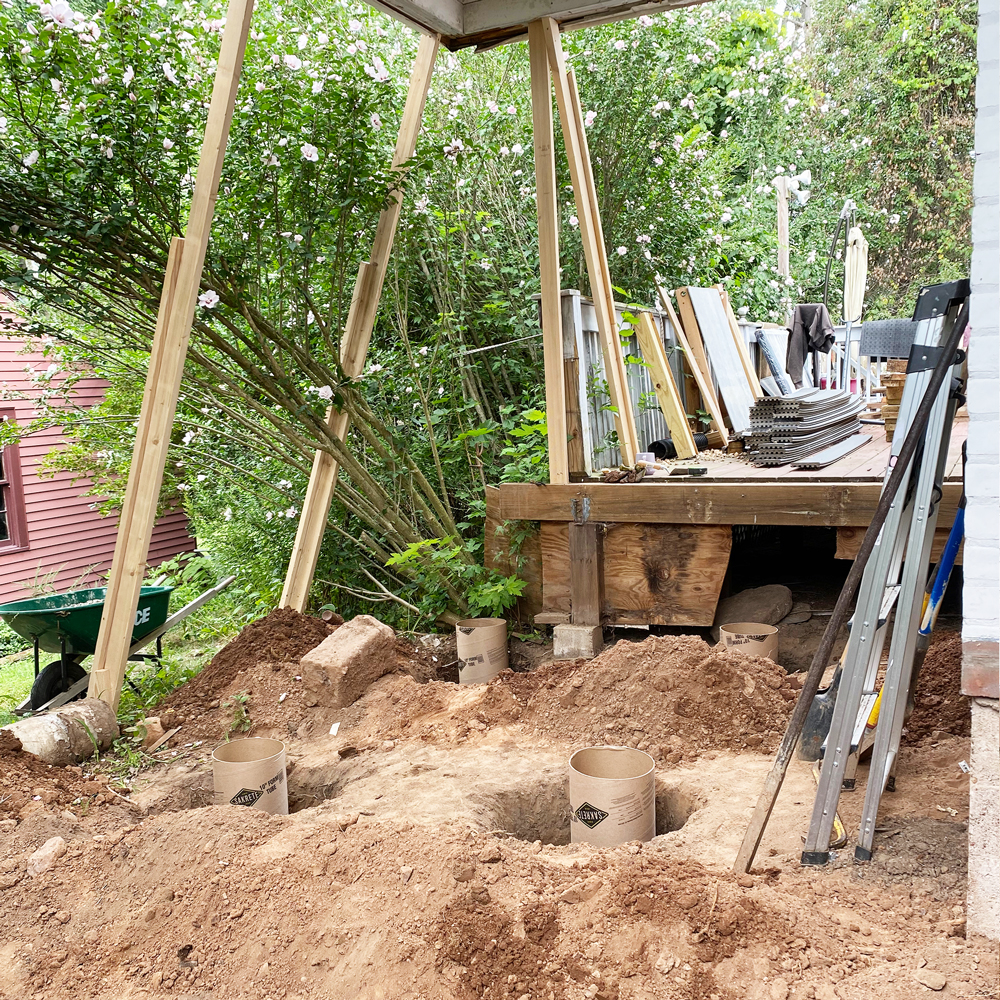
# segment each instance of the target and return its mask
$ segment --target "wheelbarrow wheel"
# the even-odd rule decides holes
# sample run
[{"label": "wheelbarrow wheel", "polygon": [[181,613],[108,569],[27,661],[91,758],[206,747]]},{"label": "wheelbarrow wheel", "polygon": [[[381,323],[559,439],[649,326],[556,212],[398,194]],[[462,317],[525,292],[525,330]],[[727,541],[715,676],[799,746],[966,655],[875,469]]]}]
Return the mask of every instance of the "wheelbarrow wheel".
[{"label": "wheelbarrow wheel", "polygon": [[[66,683],[63,682],[63,661],[53,661],[40,671],[32,686],[30,696],[30,706],[32,710],[36,710],[86,676],[87,672],[79,663],[67,657],[65,664]],[[76,698],[86,697],[86,691],[82,691]]]}]

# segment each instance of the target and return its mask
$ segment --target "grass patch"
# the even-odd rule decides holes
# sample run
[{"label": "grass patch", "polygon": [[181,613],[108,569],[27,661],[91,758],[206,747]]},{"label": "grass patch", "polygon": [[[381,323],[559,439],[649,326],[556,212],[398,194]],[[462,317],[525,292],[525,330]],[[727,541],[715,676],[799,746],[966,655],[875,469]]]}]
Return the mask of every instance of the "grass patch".
[{"label": "grass patch", "polygon": [[34,680],[34,661],[32,649],[12,654],[0,661],[0,726],[9,724],[17,719],[12,710],[28,698]]}]

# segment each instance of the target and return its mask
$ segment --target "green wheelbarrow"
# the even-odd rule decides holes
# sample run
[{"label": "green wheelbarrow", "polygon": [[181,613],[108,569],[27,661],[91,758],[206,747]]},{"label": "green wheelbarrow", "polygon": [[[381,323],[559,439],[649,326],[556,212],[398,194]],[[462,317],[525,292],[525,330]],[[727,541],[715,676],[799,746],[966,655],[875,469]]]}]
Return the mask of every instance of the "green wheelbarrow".
[{"label": "green wheelbarrow", "polygon": [[[29,698],[14,710],[16,714],[25,714],[57,706],[84,694],[88,681],[88,674],[81,664],[84,659],[95,652],[107,588],[90,588],[0,605],[0,616],[12,630],[33,644],[35,677]],[[152,586],[141,588],[129,650],[129,660],[160,659],[162,635],[230,585],[236,579],[231,575],[168,618],[168,607],[172,587]],[[40,668],[40,651],[60,655],[58,659]],[[138,651],[156,641],[156,656],[142,654]]]}]

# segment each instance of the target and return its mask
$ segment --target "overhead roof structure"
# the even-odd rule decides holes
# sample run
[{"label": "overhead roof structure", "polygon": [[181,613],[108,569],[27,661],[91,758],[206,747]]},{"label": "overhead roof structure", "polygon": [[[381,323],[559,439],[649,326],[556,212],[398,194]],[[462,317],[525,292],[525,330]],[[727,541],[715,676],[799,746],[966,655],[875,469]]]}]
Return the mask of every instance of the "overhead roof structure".
[{"label": "overhead roof structure", "polygon": [[442,44],[452,50],[473,46],[486,48],[527,38],[529,23],[542,18],[551,18],[565,31],[693,5],[703,0],[578,0],[453,0],[367,0],[368,4],[415,28],[439,36]]}]

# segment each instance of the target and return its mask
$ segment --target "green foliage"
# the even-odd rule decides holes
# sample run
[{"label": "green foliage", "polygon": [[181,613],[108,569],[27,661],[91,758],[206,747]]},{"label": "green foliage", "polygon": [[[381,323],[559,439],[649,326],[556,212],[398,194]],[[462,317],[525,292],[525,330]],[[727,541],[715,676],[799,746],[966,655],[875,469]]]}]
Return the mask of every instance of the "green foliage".
[{"label": "green foliage", "polygon": [[226,739],[230,739],[235,734],[248,732],[253,727],[249,712],[250,694],[245,691],[239,691],[229,698],[222,702],[221,707],[232,714],[227,728]]}]

